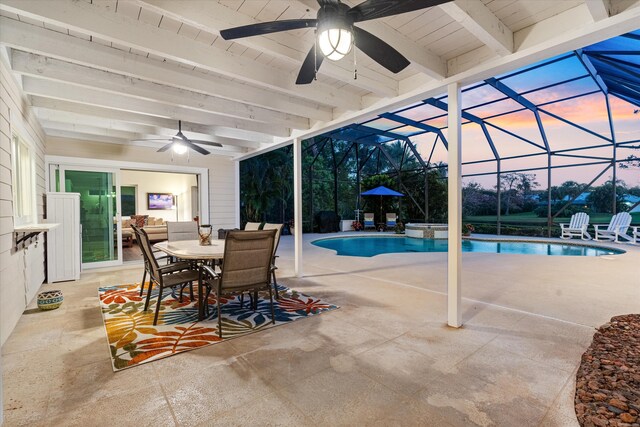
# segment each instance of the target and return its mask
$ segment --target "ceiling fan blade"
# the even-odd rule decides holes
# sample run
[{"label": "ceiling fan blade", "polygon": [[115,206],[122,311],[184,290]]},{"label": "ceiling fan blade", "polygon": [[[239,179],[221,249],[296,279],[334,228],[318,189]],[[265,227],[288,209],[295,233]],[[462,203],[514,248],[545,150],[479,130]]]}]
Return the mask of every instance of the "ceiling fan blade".
[{"label": "ceiling fan blade", "polygon": [[165,145],[158,150],[156,151],[159,152],[164,152],[170,149],[174,143],[175,142],[170,142],[170,143]]},{"label": "ceiling fan blade", "polygon": [[411,62],[395,49],[380,39],[366,31],[354,26],[356,46],[372,59],[387,69],[394,73],[398,73],[408,66]]},{"label": "ceiling fan blade", "polygon": [[405,0],[401,1],[395,0],[367,0],[347,11],[348,15],[352,17],[353,22],[358,22],[386,17],[400,14],[431,7],[451,1],[452,0]]},{"label": "ceiling fan blade", "polygon": [[272,33],[297,29],[315,27],[317,23],[317,19],[294,19],[292,20],[286,20],[266,22],[231,28],[220,31],[220,34],[223,39],[228,40]]},{"label": "ceiling fan blade", "polygon": [[[309,52],[306,57],[300,69],[299,73],[297,77],[296,84],[300,85],[305,84],[310,84],[314,80],[316,68],[319,69],[323,61],[324,57],[319,48],[318,50],[314,44]],[[314,52],[315,54],[315,61],[314,58]]]},{"label": "ceiling fan blade", "polygon": [[186,140],[186,141],[181,142],[189,148],[201,154],[206,155],[210,154],[211,153],[207,150],[199,146],[194,144],[190,141]]},{"label": "ceiling fan blade", "polygon": [[223,145],[219,143],[210,141],[202,140],[190,139],[192,140],[189,140],[191,143],[207,145],[217,147],[222,147]]},{"label": "ceiling fan blade", "polygon": [[336,6],[340,3],[339,2],[338,0],[317,0],[318,3],[321,7],[327,5],[331,5]]},{"label": "ceiling fan blade", "polygon": [[171,141],[171,138],[153,138],[149,139],[138,139],[130,140],[130,142],[141,142],[156,141],[154,142],[163,141]]},{"label": "ceiling fan blade", "polygon": [[215,142],[203,140],[190,139],[180,132],[179,135],[180,137],[177,136],[173,137],[174,142],[185,143],[183,142],[190,143],[196,143],[214,146],[218,147],[222,147],[222,144]]}]

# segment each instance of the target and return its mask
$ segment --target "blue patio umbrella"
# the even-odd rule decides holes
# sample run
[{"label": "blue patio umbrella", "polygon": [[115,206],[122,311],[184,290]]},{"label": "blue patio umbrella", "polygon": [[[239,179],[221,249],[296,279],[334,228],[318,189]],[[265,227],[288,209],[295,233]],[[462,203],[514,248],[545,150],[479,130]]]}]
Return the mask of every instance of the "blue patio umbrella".
[{"label": "blue patio umbrella", "polygon": [[403,197],[405,195],[394,190],[388,188],[384,186],[380,186],[375,188],[361,193],[362,196],[380,196],[380,220],[382,220],[382,197],[388,196]]},{"label": "blue patio umbrella", "polygon": [[362,196],[391,196],[404,197],[404,194],[398,192],[388,188],[384,186],[380,186],[375,188],[361,193]]}]

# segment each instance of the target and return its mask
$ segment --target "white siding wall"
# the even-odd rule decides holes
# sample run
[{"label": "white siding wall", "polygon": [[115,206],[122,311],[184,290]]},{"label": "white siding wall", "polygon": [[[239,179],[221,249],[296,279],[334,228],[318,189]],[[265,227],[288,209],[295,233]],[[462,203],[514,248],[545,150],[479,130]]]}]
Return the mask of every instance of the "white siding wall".
[{"label": "white siding wall", "polygon": [[[25,289],[37,289],[44,280],[45,271],[44,260],[44,240],[41,236],[39,245],[32,244],[27,251],[23,250],[13,251],[13,198],[11,144],[11,125],[22,128],[25,133],[24,138],[28,138],[35,147],[36,163],[37,214],[40,221],[43,217],[44,166],[45,136],[30,108],[29,104],[2,57],[0,61],[0,347],[4,343],[15,326],[26,306],[25,299]],[[0,374],[0,425],[3,421],[2,377]],[[0,355],[0,373],[2,370],[2,361]]]},{"label": "white siding wall", "polygon": [[87,158],[146,163],[201,167],[206,167],[209,171],[209,183],[210,221],[215,231],[219,228],[233,228],[236,223],[236,211],[237,197],[235,193],[235,179],[234,162],[231,158],[212,155],[204,156],[197,154],[192,154],[188,163],[185,156],[176,156],[172,164],[170,152],[158,153],[155,149],[144,147],[73,140],[58,138],[47,138],[47,155]]},{"label": "white siding wall", "polygon": [[25,289],[37,289],[44,280],[45,271],[44,262],[44,238],[40,236],[38,245],[31,244],[26,251],[22,249],[15,251],[13,247],[13,197],[11,159],[11,135],[10,116],[13,121],[12,125],[27,135],[21,135],[32,142],[35,147],[36,184],[37,194],[36,200],[38,221],[42,221],[44,206],[44,166],[45,136],[33,114],[27,100],[24,96],[3,60],[0,63],[0,345],[4,343],[15,326],[25,308]]}]

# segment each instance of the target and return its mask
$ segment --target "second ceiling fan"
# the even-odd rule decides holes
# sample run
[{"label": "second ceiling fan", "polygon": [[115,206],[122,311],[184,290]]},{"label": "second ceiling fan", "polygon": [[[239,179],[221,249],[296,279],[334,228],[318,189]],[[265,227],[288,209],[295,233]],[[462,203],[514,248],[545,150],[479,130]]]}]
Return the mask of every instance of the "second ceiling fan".
[{"label": "second ceiling fan", "polygon": [[204,155],[210,154],[211,152],[197,145],[198,144],[207,145],[217,147],[222,147],[222,144],[215,142],[187,138],[182,132],[181,127],[181,121],[178,121],[178,131],[176,135],[172,137],[162,138],[141,139],[133,140],[131,142],[160,141],[171,141],[156,151],[163,152],[172,149],[177,154],[185,154],[189,148],[190,149]]},{"label": "second ceiling fan", "polygon": [[221,38],[229,40],[290,30],[317,27],[316,42],[307,55],[298,74],[296,84],[309,84],[315,79],[317,71],[325,57],[331,60],[339,60],[350,52],[354,44],[368,56],[382,66],[394,73],[398,73],[408,66],[410,62],[402,54],[385,42],[372,34],[353,25],[359,22],[391,16],[431,7],[451,1],[452,0],[367,0],[352,8],[337,0],[317,0],[320,6],[316,19],[297,19],[265,22],[232,28],[220,31]]}]

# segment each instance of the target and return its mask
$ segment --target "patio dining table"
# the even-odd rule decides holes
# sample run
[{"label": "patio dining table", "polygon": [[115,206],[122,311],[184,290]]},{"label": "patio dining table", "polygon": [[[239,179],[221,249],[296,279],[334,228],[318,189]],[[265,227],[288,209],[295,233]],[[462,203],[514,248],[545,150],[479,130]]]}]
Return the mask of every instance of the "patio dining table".
[{"label": "patio dining table", "polygon": [[167,254],[174,257],[187,260],[199,260],[206,261],[218,259],[222,259],[224,255],[225,241],[223,240],[212,240],[211,245],[203,246],[199,244],[199,240],[185,240],[183,241],[165,241],[154,244],[154,247]]}]

